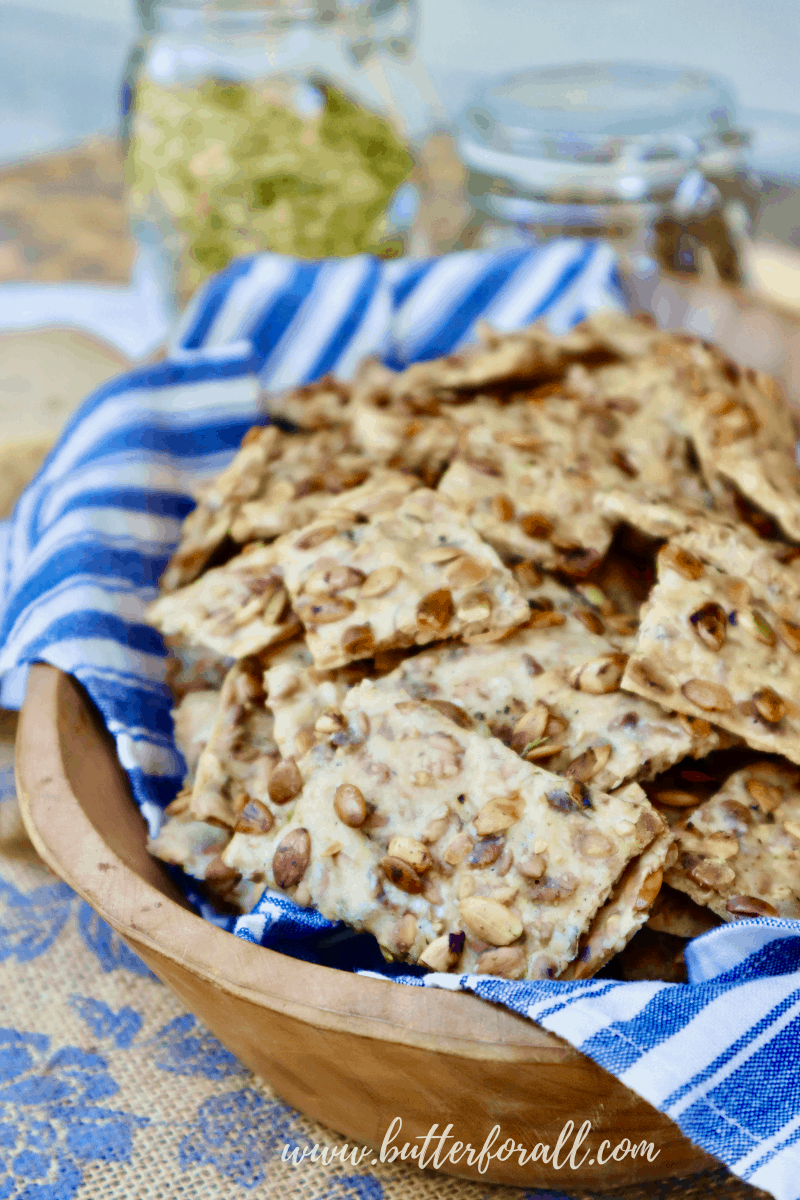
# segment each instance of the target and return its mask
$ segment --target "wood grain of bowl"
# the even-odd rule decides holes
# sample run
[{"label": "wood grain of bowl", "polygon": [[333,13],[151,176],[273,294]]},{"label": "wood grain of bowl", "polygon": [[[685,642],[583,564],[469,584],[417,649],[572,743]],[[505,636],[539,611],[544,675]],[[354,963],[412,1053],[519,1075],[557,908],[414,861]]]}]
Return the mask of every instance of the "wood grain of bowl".
[{"label": "wood grain of bowl", "polygon": [[530,1149],[538,1142],[554,1145],[565,1122],[592,1121],[592,1132],[584,1147],[597,1148],[603,1140],[651,1141],[660,1152],[655,1160],[628,1157],[600,1166],[591,1155],[578,1172],[538,1162],[520,1166],[517,1157],[492,1161],[484,1175],[465,1161],[442,1168],[448,1173],[506,1185],[604,1189],[697,1171],[717,1164],[681,1135],[677,1125],[569,1045],[529,1021],[468,994],[402,986],[302,962],[240,940],[207,923],[190,911],[160,864],[146,853],[146,831],[110,739],[89,699],[73,679],[50,666],[32,667],[18,732],[16,762],[19,797],[29,835],[44,861],[94,909],[243,1063],[266,1080],[285,1101],[355,1143],[379,1147],[394,1117],[402,1117],[401,1144],[451,1122],[457,1139],[480,1148],[493,1126]]}]

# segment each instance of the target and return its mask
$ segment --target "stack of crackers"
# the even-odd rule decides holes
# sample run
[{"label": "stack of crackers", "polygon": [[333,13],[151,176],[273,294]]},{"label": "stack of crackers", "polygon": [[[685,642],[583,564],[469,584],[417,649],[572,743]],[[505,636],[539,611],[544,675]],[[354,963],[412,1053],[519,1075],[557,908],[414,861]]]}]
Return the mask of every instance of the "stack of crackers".
[{"label": "stack of crackers", "polygon": [[264,397],[265,414],[282,423],[251,428],[231,466],[201,491],[147,617],[170,643],[176,737],[189,771],[150,850],[200,881],[221,908],[247,913],[268,888],[375,937],[385,955],[439,971],[476,972],[512,979],[585,978],[603,969],[622,978],[681,978],[684,940],[721,922],[756,916],[800,917],[800,708],[800,486],[793,415],[772,379],[732,363],[710,344],[617,314],[599,314],[561,338],[538,325],[507,335],[483,327],[477,347],[395,373],[367,360],[349,385],[327,378],[286,395]]}]

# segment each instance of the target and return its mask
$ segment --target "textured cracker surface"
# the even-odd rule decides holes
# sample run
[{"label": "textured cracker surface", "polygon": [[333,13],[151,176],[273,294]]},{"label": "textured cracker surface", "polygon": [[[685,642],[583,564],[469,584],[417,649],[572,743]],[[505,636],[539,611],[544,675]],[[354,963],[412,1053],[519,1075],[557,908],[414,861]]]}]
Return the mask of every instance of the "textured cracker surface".
[{"label": "textured cracker surface", "polygon": [[736,917],[727,907],[731,897],[754,897],[774,910],[741,915],[775,915],[796,919],[800,916],[800,772],[789,764],[763,760],[732,774],[718,793],[690,815],[684,827],[677,827],[678,860],[666,874],[666,881],[728,922]]},{"label": "textured cracker surface", "polygon": [[[725,527],[685,533],[673,539],[658,557],[658,582],[642,609],[636,645],[623,678],[623,687],[687,714],[705,718],[744,738],[753,748],[782,753],[793,761],[800,761],[800,655],[781,632],[785,622],[793,626],[800,622],[800,575],[775,560],[768,544]],[[721,620],[719,648],[701,639],[697,617],[707,605],[717,606]],[[765,720],[754,706],[754,700],[766,687],[777,695],[786,712],[776,723]],[[670,550],[689,552],[700,564],[697,578],[690,579],[673,565]],[[708,700],[697,689],[698,683],[713,685]],[[704,702],[700,705],[691,698],[696,695]]]},{"label": "textured cracker surface", "polygon": [[[493,945],[519,944],[531,977],[558,974],[576,954],[580,935],[631,858],[663,828],[643,795],[611,797],[595,789],[579,788],[521,759],[496,739],[465,730],[401,690],[387,690],[367,681],[349,692],[343,706],[353,740],[337,749],[323,742],[298,763],[304,783],[289,821],[278,831],[257,839],[236,835],[223,858],[243,872],[263,871],[268,885],[275,886],[271,860],[279,843],[293,830],[306,828],[310,836],[310,862],[294,896],[317,907],[325,916],[371,931],[389,953],[407,953],[413,961],[435,937],[460,931],[464,899],[486,897],[502,912],[510,910],[520,923],[518,936],[497,942],[469,933],[460,964],[462,970],[474,969],[478,955]],[[394,836],[424,841],[433,862],[423,873],[421,889],[411,895],[389,880],[380,865]],[[356,786],[374,810],[361,828],[346,826],[334,809],[334,796],[341,785]],[[503,829],[482,836],[479,816],[486,803],[497,800],[510,804],[515,814]],[[398,926],[407,913],[414,916],[415,935],[405,952],[398,948]],[[456,838],[469,839],[470,850],[460,862],[448,863],[448,849]],[[542,869],[534,882],[518,868],[537,855]],[[536,898],[548,888],[564,895]]]}]

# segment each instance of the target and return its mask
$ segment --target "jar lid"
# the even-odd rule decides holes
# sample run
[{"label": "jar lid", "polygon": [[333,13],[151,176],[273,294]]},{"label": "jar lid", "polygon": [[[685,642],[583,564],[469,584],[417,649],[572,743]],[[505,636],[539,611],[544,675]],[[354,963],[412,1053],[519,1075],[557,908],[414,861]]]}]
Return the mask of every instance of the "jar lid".
[{"label": "jar lid", "polygon": [[152,23],[154,11],[160,9],[176,9],[208,14],[219,13],[243,13],[258,12],[298,20],[317,20],[323,23],[330,22],[353,15],[363,15],[372,19],[390,12],[397,8],[406,8],[413,0],[136,0],[136,8],[141,24],[148,29]]},{"label": "jar lid", "polygon": [[542,194],[555,188],[581,189],[633,201],[678,182],[693,164],[719,152],[736,134],[733,126],[734,100],[728,85],[721,79],[696,69],[659,67],[638,63],[587,63],[544,68],[490,81],[476,96],[460,120],[456,141],[464,165],[480,173],[501,177],[513,185]]}]

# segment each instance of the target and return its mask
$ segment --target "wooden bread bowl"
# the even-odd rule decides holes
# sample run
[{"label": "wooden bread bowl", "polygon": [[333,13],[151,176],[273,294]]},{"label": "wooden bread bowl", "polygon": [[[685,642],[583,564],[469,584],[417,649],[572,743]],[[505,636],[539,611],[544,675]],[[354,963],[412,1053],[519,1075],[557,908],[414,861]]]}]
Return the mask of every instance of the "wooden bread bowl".
[{"label": "wooden bread bowl", "polygon": [[[463,1161],[441,1168],[449,1173],[506,1185],[607,1188],[697,1171],[716,1164],[683,1136],[672,1121],[565,1042],[529,1021],[468,994],[401,986],[299,961],[237,939],[191,913],[160,863],[147,854],[145,824],[134,804],[113,744],[89,698],[72,678],[47,665],[31,668],[17,739],[16,765],[19,796],[28,833],[43,860],[85,900],[245,1065],[264,1078],[284,1100],[354,1143],[379,1147],[394,1117],[402,1117],[399,1145],[451,1122],[457,1139],[480,1148],[493,1126],[530,1149],[538,1142],[554,1145],[565,1122],[591,1121],[590,1154],[580,1169],[493,1159],[485,1174]],[[651,1141],[660,1153],[651,1163],[645,1156],[597,1164],[592,1153],[605,1138],[614,1146],[623,1139]]]}]

